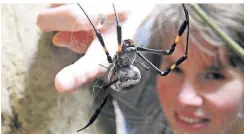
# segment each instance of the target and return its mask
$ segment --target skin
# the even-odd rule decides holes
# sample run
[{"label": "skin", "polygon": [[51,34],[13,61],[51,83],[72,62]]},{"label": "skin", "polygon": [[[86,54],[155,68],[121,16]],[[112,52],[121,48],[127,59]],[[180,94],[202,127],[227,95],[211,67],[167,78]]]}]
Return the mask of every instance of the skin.
[{"label": "skin", "polygon": [[[237,114],[240,112],[243,105],[244,85],[243,76],[243,72],[239,72],[227,65],[224,55],[224,48],[215,48],[209,43],[203,39],[199,42],[206,48],[214,54],[220,54],[217,56],[210,56],[196,46],[196,43],[189,41],[189,46],[188,59],[166,77],[158,76],[157,90],[162,107],[167,118],[175,133],[220,133],[229,132],[234,133],[233,128],[244,124],[243,120],[237,120]],[[179,114],[193,118],[198,116],[209,119],[209,121],[199,128],[195,128],[180,125],[177,117]],[[181,41],[172,55],[164,57],[164,60],[160,70],[163,70],[175,63],[185,52],[185,41]],[[239,132],[244,132],[243,129]]]}]

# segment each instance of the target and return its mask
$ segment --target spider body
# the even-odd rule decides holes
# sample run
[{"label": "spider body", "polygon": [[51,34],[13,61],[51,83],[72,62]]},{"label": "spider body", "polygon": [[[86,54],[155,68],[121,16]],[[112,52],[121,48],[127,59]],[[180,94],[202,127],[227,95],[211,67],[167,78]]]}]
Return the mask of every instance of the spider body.
[{"label": "spider body", "polygon": [[[106,90],[110,87],[116,91],[120,92],[121,91],[125,92],[130,90],[134,87],[140,83],[141,78],[141,74],[138,68],[132,64],[135,62],[137,56],[143,60],[149,67],[137,61],[141,66],[148,70],[149,68],[154,71],[161,76],[165,76],[167,75],[184,61],[187,59],[188,53],[189,28],[189,17],[188,12],[183,3],[182,5],[185,15],[185,19],[179,28],[178,33],[170,48],[167,50],[162,50],[152,49],[140,47],[135,46],[134,41],[130,39],[122,40],[122,32],[121,27],[118,22],[118,18],[115,9],[114,4],[113,6],[116,19],[117,38],[118,44],[118,49],[113,59],[110,55],[106,47],[102,37],[100,33],[95,27],[92,23],[90,19],[82,7],[78,3],[78,5],[83,11],[90,23],[93,28],[100,43],[104,49],[108,61],[111,65],[108,69],[106,80],[104,85],[98,88]],[[180,39],[187,27],[187,36],[185,54],[181,57],[173,64],[164,71],[161,70],[148,60],[141,52],[145,52],[160,55],[171,55],[174,51]],[[76,131],[78,132],[90,126],[96,119],[100,113],[102,109],[106,103],[109,95],[106,95],[101,104],[96,110],[86,126]]]},{"label": "spider body", "polygon": [[141,78],[141,74],[139,70],[136,66],[132,65],[128,65],[116,68],[116,64],[115,66],[114,63],[110,70],[108,76],[108,80],[109,80],[113,81],[117,79],[118,81],[110,86],[110,87],[116,91],[125,91],[125,92],[130,90],[140,82]]},{"label": "spider body", "polygon": [[110,86],[110,87],[116,91],[128,91],[130,90],[140,82],[141,78],[141,74],[139,70],[136,66],[132,65],[134,62],[136,58],[136,48],[134,43],[133,40],[129,39],[123,41],[121,49],[122,49],[120,54],[117,51],[117,54],[111,67],[109,70],[108,77],[107,79],[113,81],[117,79],[118,81]]}]

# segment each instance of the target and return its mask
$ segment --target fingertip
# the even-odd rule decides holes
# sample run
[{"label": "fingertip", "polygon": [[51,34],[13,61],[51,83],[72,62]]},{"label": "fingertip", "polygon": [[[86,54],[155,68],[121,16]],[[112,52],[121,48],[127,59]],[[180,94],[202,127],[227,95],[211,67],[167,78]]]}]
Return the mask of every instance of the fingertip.
[{"label": "fingertip", "polygon": [[55,78],[55,81],[54,82],[56,90],[61,93],[64,93],[65,91],[61,85],[60,85],[59,81]]},{"label": "fingertip", "polygon": [[39,13],[36,20],[36,24],[39,28],[39,29],[43,30],[41,24],[42,16],[41,12],[40,15]]},{"label": "fingertip", "polygon": [[49,32],[54,30],[52,29],[50,28],[52,27],[47,26],[51,23],[47,23],[48,18],[50,20],[48,16],[49,16],[50,12],[49,14],[49,10],[44,10],[42,11],[38,14],[36,21],[36,24],[40,30],[44,32]]},{"label": "fingertip", "polygon": [[67,67],[65,68],[58,73],[55,78],[55,86],[58,92],[62,92],[61,93],[73,91],[75,88],[76,83],[74,78],[70,72],[69,71]]}]

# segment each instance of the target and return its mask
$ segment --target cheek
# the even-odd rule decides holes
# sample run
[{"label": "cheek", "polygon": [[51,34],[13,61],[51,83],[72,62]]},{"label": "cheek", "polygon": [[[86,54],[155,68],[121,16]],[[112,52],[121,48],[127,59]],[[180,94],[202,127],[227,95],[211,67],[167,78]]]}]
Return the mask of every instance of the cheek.
[{"label": "cheek", "polygon": [[233,109],[238,107],[242,104],[244,92],[243,88],[243,84],[239,81],[234,81],[229,83],[228,83],[220,88],[214,93],[206,95],[206,97],[208,100],[209,101],[218,108],[222,108],[224,109],[226,108],[227,110],[233,108]]},{"label": "cheek", "polygon": [[173,76],[176,76],[172,74],[170,75],[169,75],[165,77],[159,76],[157,80],[158,81],[157,84],[157,90],[161,104],[166,106],[171,104],[172,106],[176,100],[177,96],[177,92],[179,88],[180,90],[180,83],[179,79],[178,79]]},{"label": "cheek", "polygon": [[239,112],[240,112],[243,105],[243,97],[244,93],[243,84],[239,81],[233,81],[229,83],[228,83],[220,88],[214,93],[210,93],[205,95],[208,105],[208,111],[212,114],[216,121],[217,126],[218,124],[223,125],[221,124],[229,123],[234,120]]}]

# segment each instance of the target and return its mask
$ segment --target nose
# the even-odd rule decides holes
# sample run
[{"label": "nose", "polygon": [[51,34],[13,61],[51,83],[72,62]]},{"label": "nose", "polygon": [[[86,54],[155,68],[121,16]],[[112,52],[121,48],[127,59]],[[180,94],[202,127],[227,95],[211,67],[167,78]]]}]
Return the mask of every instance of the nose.
[{"label": "nose", "polygon": [[194,88],[192,83],[188,81],[185,81],[179,94],[179,101],[182,105],[189,106],[198,107],[202,106],[203,102],[203,98],[199,95],[196,89]]}]

